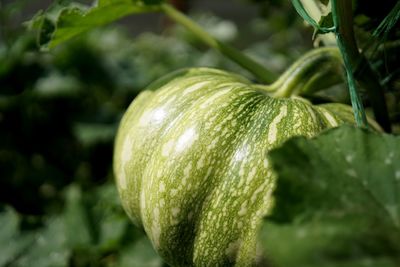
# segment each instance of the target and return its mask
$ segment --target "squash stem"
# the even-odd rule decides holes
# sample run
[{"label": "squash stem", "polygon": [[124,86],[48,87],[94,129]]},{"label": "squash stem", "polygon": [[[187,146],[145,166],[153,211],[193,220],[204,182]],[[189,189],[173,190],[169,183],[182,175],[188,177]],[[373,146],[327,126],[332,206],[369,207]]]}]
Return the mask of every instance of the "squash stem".
[{"label": "squash stem", "polygon": [[172,6],[168,4],[162,4],[161,9],[166,15],[176,22],[182,25],[206,44],[220,52],[238,64],[252,73],[260,82],[267,83],[272,83],[276,79],[276,75],[254,60],[242,52],[231,46],[227,44],[221,42],[216,39],[203,29],[191,19],[176,9]]},{"label": "squash stem", "polygon": [[342,63],[340,53],[336,47],[325,47],[323,48],[317,48],[312,50],[301,57],[280,76],[273,84],[269,86],[267,91],[272,91],[274,97],[288,97],[296,95],[308,95],[338,83],[342,82],[341,67]]}]

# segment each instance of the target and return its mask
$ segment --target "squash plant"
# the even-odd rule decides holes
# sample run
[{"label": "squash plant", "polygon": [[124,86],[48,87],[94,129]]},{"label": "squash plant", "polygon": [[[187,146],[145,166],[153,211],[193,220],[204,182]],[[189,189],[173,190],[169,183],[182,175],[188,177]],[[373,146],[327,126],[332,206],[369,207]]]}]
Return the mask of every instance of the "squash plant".
[{"label": "squash plant", "polygon": [[[32,27],[40,27],[39,40],[44,48],[50,48],[83,31],[133,13],[161,11],[187,28],[205,43],[221,52],[248,70],[260,81],[270,85],[256,84],[243,77],[226,71],[207,68],[184,69],[163,77],[152,84],[134,100],[122,119],[116,139],[114,155],[114,171],[123,206],[133,222],[144,229],[158,253],[172,266],[248,266],[264,264],[262,255],[258,253],[257,235],[263,219],[270,211],[275,202],[272,195],[276,182],[276,174],[269,160],[269,152],[295,136],[313,137],[326,129],[348,123],[368,127],[367,118],[357,89],[353,70],[363,60],[353,39],[350,1],[331,1],[333,18],[331,27],[322,27],[310,17],[300,1],[292,1],[299,13],[322,33],[334,32],[339,48],[324,48],[316,49],[305,55],[276,80],[272,73],[239,51],[213,38],[183,14],[161,1],[100,1],[91,9],[80,9],[78,5],[70,9],[51,9],[52,17],[40,16],[32,21]],[[346,70],[353,108],[339,103],[316,105],[301,97],[326,88],[341,79],[340,70],[343,62]],[[378,88],[369,90],[376,118],[385,130],[390,131],[390,126],[380,84],[376,82],[370,68],[366,68],[372,73],[369,77]],[[380,130],[380,126],[370,119],[369,125]]]}]

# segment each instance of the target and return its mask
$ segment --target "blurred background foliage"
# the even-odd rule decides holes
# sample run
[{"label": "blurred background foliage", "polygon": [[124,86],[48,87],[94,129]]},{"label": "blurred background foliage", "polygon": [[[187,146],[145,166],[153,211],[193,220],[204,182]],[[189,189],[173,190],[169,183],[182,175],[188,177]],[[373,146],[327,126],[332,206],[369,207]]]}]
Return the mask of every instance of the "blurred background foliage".
[{"label": "blurred background foliage", "polygon": [[[40,6],[46,7],[49,1],[38,1],[17,0],[0,2],[0,200],[2,213],[0,213],[0,266],[162,266],[163,262],[155,253],[141,230],[132,225],[120,206],[113,180],[112,167],[113,140],[120,119],[127,107],[137,94],[158,77],[180,68],[198,66],[218,67],[248,75],[244,70],[198,42],[192,35],[161,16],[142,16],[133,22],[125,18],[121,23],[95,30],[72,40],[49,53],[42,53],[38,51],[34,34],[26,31],[22,23],[30,18]],[[280,73],[295,59],[312,47],[312,29],[306,27],[291,6],[289,1],[234,0],[228,1],[174,1],[179,6],[213,34],[243,50],[275,72]],[[392,89],[394,117],[399,116],[397,91]],[[387,84],[396,84],[399,74],[394,73]],[[399,58],[390,58],[383,67],[387,68]],[[368,16],[361,22],[368,26]]]}]

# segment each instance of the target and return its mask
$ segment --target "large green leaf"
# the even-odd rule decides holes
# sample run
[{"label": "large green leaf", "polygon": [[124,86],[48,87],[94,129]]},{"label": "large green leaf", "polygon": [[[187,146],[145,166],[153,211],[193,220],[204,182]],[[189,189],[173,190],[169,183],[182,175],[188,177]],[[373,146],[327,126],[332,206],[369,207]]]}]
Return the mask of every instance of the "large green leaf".
[{"label": "large green leaf", "polygon": [[162,2],[161,0],[154,1],[114,0],[99,0],[92,6],[88,6],[68,1],[59,1],[54,4],[45,12],[39,12],[29,23],[32,28],[37,28],[39,33],[38,36],[38,42],[42,49],[52,48],[64,42],[77,35],[97,27],[111,23],[130,14],[150,12],[159,10],[158,4]]},{"label": "large green leaf", "polygon": [[271,159],[278,175],[277,186],[274,193],[276,203],[261,232],[261,238],[267,257],[277,266],[400,266],[400,138],[391,135],[379,134],[346,126],[328,131],[315,139],[297,138],[291,140],[270,154]]}]

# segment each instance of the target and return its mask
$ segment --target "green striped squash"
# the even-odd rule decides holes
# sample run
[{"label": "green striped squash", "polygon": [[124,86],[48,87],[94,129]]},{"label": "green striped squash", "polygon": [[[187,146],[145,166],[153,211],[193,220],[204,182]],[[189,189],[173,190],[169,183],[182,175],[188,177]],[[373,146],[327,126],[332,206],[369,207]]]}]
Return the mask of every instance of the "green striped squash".
[{"label": "green striped squash", "polygon": [[271,197],[275,176],[267,156],[268,151],[278,146],[289,138],[300,135],[311,137],[326,129],[346,122],[353,123],[353,117],[350,107],[339,104],[330,104],[315,106],[301,99],[273,98],[240,76],[220,70],[199,68],[177,72],[156,82],[134,100],[121,121],[116,140],[114,159],[114,170],[119,191],[124,208],[135,224],[144,228],[157,252],[172,266],[257,266],[256,235],[262,219],[268,212],[273,202]]}]

